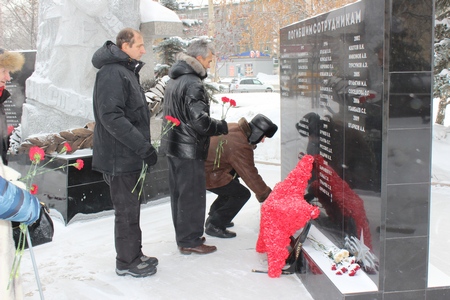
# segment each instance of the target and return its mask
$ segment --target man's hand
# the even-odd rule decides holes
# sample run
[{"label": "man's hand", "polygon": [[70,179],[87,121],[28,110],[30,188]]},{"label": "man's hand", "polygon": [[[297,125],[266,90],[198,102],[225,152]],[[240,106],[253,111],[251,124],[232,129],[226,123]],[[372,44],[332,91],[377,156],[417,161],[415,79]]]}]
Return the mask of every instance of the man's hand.
[{"label": "man's hand", "polygon": [[149,166],[152,166],[156,164],[158,159],[156,150],[152,145],[151,147],[151,154],[144,158],[144,162]]}]

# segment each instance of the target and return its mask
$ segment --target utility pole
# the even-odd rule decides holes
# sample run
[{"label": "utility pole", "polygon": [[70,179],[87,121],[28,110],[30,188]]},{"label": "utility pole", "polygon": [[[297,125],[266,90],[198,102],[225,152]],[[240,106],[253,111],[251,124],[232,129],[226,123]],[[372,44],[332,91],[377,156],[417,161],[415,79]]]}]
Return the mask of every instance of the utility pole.
[{"label": "utility pole", "polygon": [[[215,24],[214,7],[213,0],[208,0],[208,36],[212,38],[216,37],[215,36]],[[217,82],[216,69],[217,56],[215,56],[215,58],[212,62],[211,64],[210,71],[213,76],[213,82]]]}]

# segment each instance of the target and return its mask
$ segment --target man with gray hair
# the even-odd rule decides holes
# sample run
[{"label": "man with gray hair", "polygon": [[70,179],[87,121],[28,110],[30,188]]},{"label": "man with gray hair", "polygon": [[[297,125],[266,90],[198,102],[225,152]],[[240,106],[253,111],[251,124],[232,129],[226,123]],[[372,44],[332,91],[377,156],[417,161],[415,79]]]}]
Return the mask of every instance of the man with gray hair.
[{"label": "man with gray hair", "polygon": [[162,148],[167,155],[169,174],[169,181],[172,215],[178,248],[182,254],[208,254],[217,250],[215,246],[204,245],[205,238],[203,237],[206,205],[206,188],[204,167],[209,147],[210,137],[228,133],[228,127],[225,120],[217,120],[210,117],[210,100],[202,81],[207,77],[207,70],[210,66],[215,52],[212,43],[203,37],[192,41],[185,52],[177,55],[177,60],[168,72],[170,78],[165,91],[164,115],[175,117],[180,121],[180,125],[175,127],[164,136],[162,142]]}]

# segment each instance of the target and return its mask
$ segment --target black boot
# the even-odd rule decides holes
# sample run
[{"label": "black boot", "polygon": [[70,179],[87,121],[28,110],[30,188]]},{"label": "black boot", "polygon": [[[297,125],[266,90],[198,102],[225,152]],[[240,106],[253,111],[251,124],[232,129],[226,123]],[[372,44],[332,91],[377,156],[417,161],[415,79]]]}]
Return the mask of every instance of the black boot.
[{"label": "black boot", "polygon": [[205,233],[211,236],[222,238],[231,238],[236,237],[236,233],[228,230],[224,227],[223,228],[218,226],[213,225],[209,220],[209,218],[208,218],[205,225]]}]

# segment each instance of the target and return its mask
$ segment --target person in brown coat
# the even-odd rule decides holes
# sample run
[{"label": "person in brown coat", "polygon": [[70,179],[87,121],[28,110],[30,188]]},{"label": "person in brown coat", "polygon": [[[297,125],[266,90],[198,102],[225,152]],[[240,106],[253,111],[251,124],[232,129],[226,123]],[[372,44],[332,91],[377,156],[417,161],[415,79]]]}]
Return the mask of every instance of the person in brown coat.
[{"label": "person in brown coat", "polygon": [[[245,118],[241,118],[237,123],[228,123],[228,135],[224,136],[214,136],[211,139],[207,160],[205,161],[206,189],[211,192],[217,194],[217,198],[212,204],[209,211],[209,215],[205,223],[205,233],[211,236],[222,238],[231,238],[236,236],[235,232],[230,231],[226,228],[234,225],[231,221],[245,204],[251,196],[250,190],[239,182],[239,176],[254,193],[257,199],[261,203],[267,198],[272,189],[267,185],[259,174],[254,161],[254,151],[258,143],[263,142],[266,137],[272,138],[278,128],[271,120],[262,114],[257,114],[249,123]],[[220,139],[224,139],[223,148],[219,161],[216,161],[216,149]]]}]

